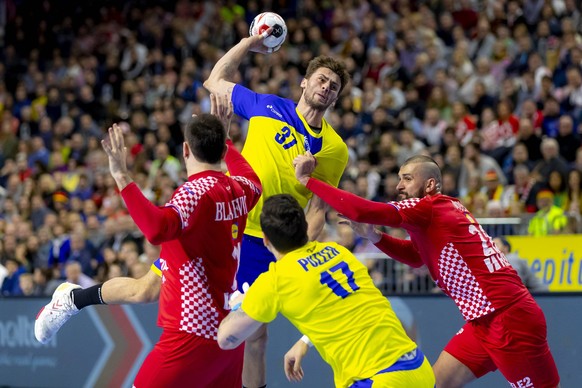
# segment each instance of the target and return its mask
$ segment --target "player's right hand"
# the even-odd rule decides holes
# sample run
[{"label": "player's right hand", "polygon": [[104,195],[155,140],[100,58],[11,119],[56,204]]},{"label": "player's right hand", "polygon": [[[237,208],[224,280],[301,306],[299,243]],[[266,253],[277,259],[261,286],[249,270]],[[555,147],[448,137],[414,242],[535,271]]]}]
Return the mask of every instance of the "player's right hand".
[{"label": "player's right hand", "polygon": [[108,131],[108,136],[101,141],[102,146],[108,157],[109,163],[110,173],[117,183],[118,187],[120,190],[130,182],[127,165],[127,158],[128,150],[124,143],[123,130],[116,122]]},{"label": "player's right hand", "polygon": [[275,52],[282,46],[280,45],[274,48],[267,47],[263,44],[263,40],[273,33],[273,28],[271,27],[263,32],[263,33],[251,36],[247,38],[249,42],[249,51],[265,54]]},{"label": "player's right hand", "polygon": [[284,368],[285,374],[288,380],[294,382],[299,382],[303,379],[304,375],[303,370],[301,366],[302,361],[306,354],[309,348],[307,344],[301,340],[298,340],[293,346],[284,356]]},{"label": "player's right hand", "polygon": [[356,222],[347,218],[341,214],[337,215],[342,219],[337,223],[340,224],[350,226],[356,235],[362,238],[368,239],[374,244],[381,240],[381,234],[375,229],[373,225],[369,224]]},{"label": "player's right hand", "polygon": [[211,109],[210,113],[218,118],[222,123],[226,131],[228,138],[229,136],[230,124],[234,111],[232,102],[228,95],[217,96],[213,93],[210,94]]},{"label": "player's right hand", "polygon": [[298,155],[293,161],[293,165],[295,169],[295,176],[301,183],[305,185],[309,179],[315,168],[317,164],[315,157],[308,151],[303,155]]}]

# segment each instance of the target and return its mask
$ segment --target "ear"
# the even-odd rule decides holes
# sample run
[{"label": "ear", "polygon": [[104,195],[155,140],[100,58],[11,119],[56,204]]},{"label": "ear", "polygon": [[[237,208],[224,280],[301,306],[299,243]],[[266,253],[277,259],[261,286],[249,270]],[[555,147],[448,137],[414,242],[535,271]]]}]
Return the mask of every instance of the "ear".
[{"label": "ear", "polygon": [[428,193],[433,193],[438,191],[438,189],[436,179],[432,178],[429,178],[426,182],[425,192]]},{"label": "ear", "polygon": [[187,142],[183,142],[183,157],[185,161],[187,160],[190,155],[190,150],[188,145]]},{"label": "ear", "polygon": [[305,78],[303,78],[302,82],[301,80],[300,86],[301,88],[305,88],[307,84],[307,79]]}]

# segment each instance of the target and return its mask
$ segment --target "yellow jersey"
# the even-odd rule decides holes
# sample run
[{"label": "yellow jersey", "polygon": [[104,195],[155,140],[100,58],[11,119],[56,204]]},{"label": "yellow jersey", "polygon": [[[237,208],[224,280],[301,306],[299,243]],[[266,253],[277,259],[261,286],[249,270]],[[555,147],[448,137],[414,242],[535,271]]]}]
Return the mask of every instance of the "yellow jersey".
[{"label": "yellow jersey", "polygon": [[242,154],[259,177],[263,187],[263,193],[258,203],[249,214],[245,234],[261,238],[260,217],[264,199],[276,194],[291,194],[304,209],[313,194],[296,180],[294,167],[292,163],[295,157],[309,151],[317,158],[317,166],[312,176],[337,187],[348,160],[348,152],[347,147],[341,138],[324,118],[320,133],[314,132],[296,108],[296,104],[291,100],[268,94],[258,94],[238,84],[233,88],[232,101],[235,113],[249,121],[249,128]]},{"label": "yellow jersey", "polygon": [[242,304],[242,308],[249,317],[264,323],[274,320],[279,312],[288,319],[302,333],[308,336],[324,360],[332,366],[336,387],[347,387],[355,381],[372,377],[378,372],[394,364],[402,355],[415,349],[416,345],[407,335],[388,301],[374,285],[365,266],[347,249],[333,242],[324,243],[315,241],[285,255],[280,261],[271,263],[268,271],[260,275],[250,287]]}]

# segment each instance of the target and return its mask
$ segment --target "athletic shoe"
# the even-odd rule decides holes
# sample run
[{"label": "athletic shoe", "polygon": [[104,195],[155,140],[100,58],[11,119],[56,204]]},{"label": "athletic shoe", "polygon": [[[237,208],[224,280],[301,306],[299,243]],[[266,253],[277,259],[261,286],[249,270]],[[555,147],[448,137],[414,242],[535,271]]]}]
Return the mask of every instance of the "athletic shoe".
[{"label": "athletic shoe", "polygon": [[37,315],[35,323],[35,336],[38,341],[42,343],[48,342],[68,319],[79,312],[73,301],[71,293],[73,289],[78,289],[82,287],[71,283],[65,282],[58,287],[53,294],[51,302],[44,306]]}]

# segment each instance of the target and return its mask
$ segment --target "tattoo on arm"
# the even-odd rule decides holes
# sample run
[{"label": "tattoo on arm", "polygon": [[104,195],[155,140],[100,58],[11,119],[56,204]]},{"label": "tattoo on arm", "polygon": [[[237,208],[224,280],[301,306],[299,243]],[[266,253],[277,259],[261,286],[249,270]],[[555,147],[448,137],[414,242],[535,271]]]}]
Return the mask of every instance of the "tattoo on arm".
[{"label": "tattoo on arm", "polygon": [[239,341],[240,340],[236,337],[232,335],[229,335],[226,339],[227,342],[234,343],[238,343]]}]

